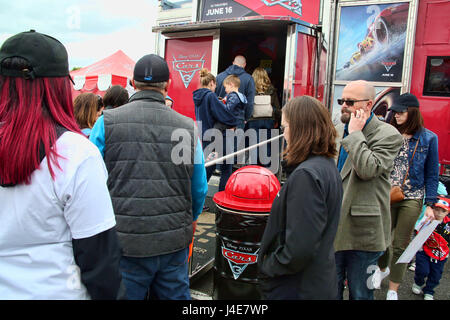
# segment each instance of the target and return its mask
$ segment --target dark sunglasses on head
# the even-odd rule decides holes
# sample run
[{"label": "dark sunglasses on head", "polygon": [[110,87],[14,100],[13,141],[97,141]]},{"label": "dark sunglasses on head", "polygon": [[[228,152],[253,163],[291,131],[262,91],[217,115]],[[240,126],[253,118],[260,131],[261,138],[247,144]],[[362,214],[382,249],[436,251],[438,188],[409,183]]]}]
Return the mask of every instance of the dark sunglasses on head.
[{"label": "dark sunglasses on head", "polygon": [[344,105],[342,104],[346,103],[346,105],[351,107],[352,106],[353,106],[355,102],[367,101],[370,99],[355,100],[351,100],[337,99],[337,101],[339,105]]}]

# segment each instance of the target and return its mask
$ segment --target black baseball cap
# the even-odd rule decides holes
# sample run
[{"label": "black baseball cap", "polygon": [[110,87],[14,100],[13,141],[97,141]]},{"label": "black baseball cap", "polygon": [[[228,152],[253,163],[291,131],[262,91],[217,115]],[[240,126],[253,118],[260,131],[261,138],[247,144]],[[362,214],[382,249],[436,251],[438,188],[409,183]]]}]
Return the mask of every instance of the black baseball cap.
[{"label": "black baseball cap", "polygon": [[[0,74],[5,76],[16,77],[34,78],[45,77],[59,77],[70,76],[68,60],[68,55],[66,49],[62,43],[53,37],[37,32],[34,29],[29,31],[20,33],[7,39],[0,48]],[[31,66],[31,70],[17,70],[5,68],[1,65],[5,58],[19,57],[27,60]]]},{"label": "black baseball cap", "polygon": [[161,57],[157,55],[153,54],[148,54],[139,59],[136,63],[134,69],[133,80],[146,83],[154,83],[168,81],[170,76],[169,68],[166,61]]},{"label": "black baseball cap", "polygon": [[397,112],[404,112],[406,111],[408,107],[415,107],[419,108],[419,102],[417,98],[413,94],[409,93],[405,93],[401,95],[394,99],[392,106],[388,109]]}]

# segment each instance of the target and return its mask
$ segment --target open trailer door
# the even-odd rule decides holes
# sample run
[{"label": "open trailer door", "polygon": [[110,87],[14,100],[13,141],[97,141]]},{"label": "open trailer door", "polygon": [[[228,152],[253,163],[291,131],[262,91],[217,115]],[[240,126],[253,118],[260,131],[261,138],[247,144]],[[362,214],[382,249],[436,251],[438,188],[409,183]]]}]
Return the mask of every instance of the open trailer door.
[{"label": "open trailer door", "polygon": [[205,31],[190,33],[174,33],[166,36],[165,43],[164,57],[168,64],[170,72],[171,82],[168,91],[168,95],[174,100],[173,109],[178,112],[195,120],[195,110],[192,96],[192,92],[199,88],[199,73],[202,68],[206,68],[214,74],[217,74],[217,70],[219,38],[219,30],[207,30]]},{"label": "open trailer door", "polygon": [[317,61],[317,38],[315,29],[299,24],[293,24],[288,27],[287,41],[286,45],[285,74],[283,103],[285,103],[294,97],[304,95],[316,96],[316,85],[315,81],[317,68],[319,68]]}]

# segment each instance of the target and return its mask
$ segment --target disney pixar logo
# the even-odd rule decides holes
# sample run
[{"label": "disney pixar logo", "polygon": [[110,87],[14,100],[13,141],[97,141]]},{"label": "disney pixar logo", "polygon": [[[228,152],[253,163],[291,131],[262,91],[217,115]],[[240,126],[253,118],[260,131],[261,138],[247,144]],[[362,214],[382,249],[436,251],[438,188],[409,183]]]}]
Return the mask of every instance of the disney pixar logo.
[{"label": "disney pixar logo", "polygon": [[187,89],[195,74],[195,73],[203,68],[205,62],[204,58],[205,54],[199,59],[189,59],[183,56],[177,60],[173,55],[173,69],[179,72],[181,78],[185,87]]},{"label": "disney pixar logo", "polygon": [[302,14],[302,4],[301,0],[295,0],[289,1],[283,0],[285,1],[279,0],[278,1],[272,0],[262,0],[262,1],[265,5],[269,7],[277,5],[279,5],[299,15],[300,17]]},{"label": "disney pixar logo", "polygon": [[222,247],[222,254],[228,261],[235,280],[239,278],[239,277],[249,264],[255,264],[257,261],[257,253],[259,249],[253,254],[236,251],[228,249],[229,248]]}]

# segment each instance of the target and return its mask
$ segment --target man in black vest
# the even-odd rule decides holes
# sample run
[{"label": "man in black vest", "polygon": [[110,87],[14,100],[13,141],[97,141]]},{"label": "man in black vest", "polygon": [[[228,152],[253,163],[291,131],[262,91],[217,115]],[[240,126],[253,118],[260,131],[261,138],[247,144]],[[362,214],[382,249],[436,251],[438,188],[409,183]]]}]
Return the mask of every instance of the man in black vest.
[{"label": "man in black vest", "polygon": [[129,299],[144,299],[149,289],[153,296],[160,299],[190,299],[188,269],[187,261],[190,243],[193,237],[193,223],[201,212],[207,192],[207,185],[203,154],[194,121],[166,107],[165,100],[169,83],[169,71],[166,61],[157,55],[151,54],[143,57],[135,64],[133,84],[137,92],[130,98],[128,103],[118,108],[104,111],[104,115],[98,119],[91,133],[90,140],[96,144],[104,156],[105,163],[109,173],[108,184],[117,222],[117,231],[123,251],[120,267]]}]

